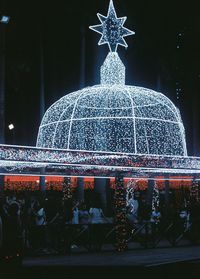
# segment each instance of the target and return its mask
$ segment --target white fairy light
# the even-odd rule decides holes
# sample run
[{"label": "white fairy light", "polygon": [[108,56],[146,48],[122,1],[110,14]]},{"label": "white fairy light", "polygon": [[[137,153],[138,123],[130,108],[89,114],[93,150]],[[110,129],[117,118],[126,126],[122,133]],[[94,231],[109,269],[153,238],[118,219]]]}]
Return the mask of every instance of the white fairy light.
[{"label": "white fairy light", "polygon": [[152,200],[152,212],[153,212],[157,211],[155,210],[159,208],[160,200],[159,190],[157,185],[155,182],[154,186]]},{"label": "white fairy light", "polygon": [[125,85],[125,67],[119,57],[117,53],[118,52],[109,52],[106,59],[101,67],[101,84],[104,85],[114,85],[118,84]]},{"label": "white fairy light", "polygon": [[118,44],[126,45],[123,37],[134,33],[122,26],[126,18],[117,18],[115,10],[111,0],[107,17],[97,14],[102,24],[97,26],[93,26],[90,28],[102,34],[101,43],[108,43],[110,50],[101,68],[101,84],[83,89],[64,96],[50,107],[46,112],[42,120],[39,130],[37,141],[37,146],[45,148],[56,148],[70,150],[123,153],[138,154],[176,155],[187,156],[184,128],[179,111],[169,99],[162,94],[152,90],[135,86],[129,86],[125,85],[125,68],[116,51]]},{"label": "white fairy light", "polygon": [[[58,148],[70,150],[125,153],[142,154],[175,155],[187,156],[184,127],[179,113],[174,105],[167,97],[162,94],[152,90],[140,87],[121,85],[105,85],[89,87],[82,90],[66,95],[50,107],[45,114],[39,129],[37,144],[38,147],[49,148]],[[105,77],[101,78],[105,81]]]},{"label": "white fairy light", "polygon": [[107,17],[104,16],[98,13],[97,15],[101,23],[100,25],[90,26],[89,28],[98,33],[102,35],[100,40],[99,41],[98,45],[108,44],[110,52],[111,51],[116,52],[117,50],[118,45],[122,46],[127,47],[127,43],[124,39],[124,37],[135,34],[136,33],[128,29],[123,26],[127,18],[128,17],[125,17],[117,18],[116,12],[112,0],[110,0],[109,8],[108,10]]},{"label": "white fairy light", "polygon": [[142,176],[149,177],[150,172],[162,174],[169,173],[176,174],[185,173],[189,174],[200,173],[200,158],[186,157],[187,153],[184,128],[179,111],[169,99],[161,93],[141,87],[125,85],[125,68],[116,51],[119,44],[127,46],[124,37],[135,33],[123,27],[126,17],[118,18],[111,0],[107,17],[97,14],[102,24],[90,28],[102,34],[100,44],[108,43],[110,50],[101,68],[101,81],[100,85],[89,87],[66,95],[51,106],[46,112],[43,118],[39,129],[36,147],[21,147],[0,145],[0,167],[10,173],[16,168],[23,171],[34,172],[31,168],[47,167],[45,175],[52,175],[53,170],[59,175],[73,174],[78,175],[111,176],[117,171],[123,172],[125,177]]},{"label": "white fairy light", "polygon": [[126,192],[126,206],[129,207],[129,212],[133,213],[135,210],[135,205],[134,198],[136,185],[137,181],[135,180],[131,180],[127,183]]},{"label": "white fairy light", "polygon": [[[119,171],[123,173],[124,177],[134,177],[139,176],[148,177],[152,173],[161,175],[167,173],[182,175],[181,174],[187,175],[200,174],[200,158],[196,157],[169,156],[157,155],[112,154],[114,153],[96,152],[70,151],[58,149],[46,149],[34,147],[18,146],[0,145],[0,162],[1,174],[6,173],[11,173],[15,167],[19,170],[23,170],[23,174],[27,172],[31,174],[36,172],[40,172],[39,168],[44,167],[46,168],[46,175],[52,175],[52,171],[54,171],[56,175],[66,175],[73,174],[79,176],[84,174],[86,176],[104,176],[111,177]],[[10,172],[8,169],[4,168],[10,168]]]}]

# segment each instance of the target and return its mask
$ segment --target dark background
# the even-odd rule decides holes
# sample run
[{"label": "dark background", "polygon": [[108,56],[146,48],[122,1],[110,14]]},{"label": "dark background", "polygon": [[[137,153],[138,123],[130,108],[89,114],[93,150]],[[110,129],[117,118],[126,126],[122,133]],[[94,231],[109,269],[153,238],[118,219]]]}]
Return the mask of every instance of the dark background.
[{"label": "dark background", "polygon": [[[35,145],[40,121],[41,60],[41,46],[43,55],[44,73],[45,110],[53,103],[64,95],[83,87],[99,83],[99,69],[108,51],[107,45],[97,46],[100,35],[92,31],[88,27],[99,23],[96,13],[107,14],[109,0],[78,0],[74,1],[62,0],[53,1],[21,0],[0,0],[0,14],[6,14],[10,16],[10,21],[6,28],[6,104],[5,108],[6,116],[6,143],[25,145]],[[200,20],[198,2],[186,1],[175,1],[113,0],[118,16],[127,16],[126,27],[136,32],[134,36],[127,37],[128,49],[119,46],[118,53],[126,67],[126,84],[143,86],[160,91],[170,98],[179,109],[185,126],[188,151],[189,155],[200,155],[200,112],[199,108],[200,80]],[[9,123],[14,123],[15,127],[14,133],[7,128]]]}]

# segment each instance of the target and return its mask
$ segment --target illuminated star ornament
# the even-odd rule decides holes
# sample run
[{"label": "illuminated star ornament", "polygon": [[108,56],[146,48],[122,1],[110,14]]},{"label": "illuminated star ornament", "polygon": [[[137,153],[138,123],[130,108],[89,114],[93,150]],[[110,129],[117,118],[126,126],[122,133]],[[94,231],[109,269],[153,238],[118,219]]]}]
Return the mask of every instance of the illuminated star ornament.
[{"label": "illuminated star ornament", "polygon": [[117,50],[118,44],[127,48],[128,46],[125,40],[124,41],[124,37],[135,34],[136,33],[128,29],[123,26],[125,21],[126,21],[127,17],[122,17],[118,18],[114,7],[113,2],[114,1],[110,0],[110,2],[107,17],[102,15],[98,13],[97,15],[101,23],[102,24],[91,26],[89,28],[96,32],[102,34],[101,38],[98,43],[99,45],[108,44],[109,48],[111,52],[116,52]]}]

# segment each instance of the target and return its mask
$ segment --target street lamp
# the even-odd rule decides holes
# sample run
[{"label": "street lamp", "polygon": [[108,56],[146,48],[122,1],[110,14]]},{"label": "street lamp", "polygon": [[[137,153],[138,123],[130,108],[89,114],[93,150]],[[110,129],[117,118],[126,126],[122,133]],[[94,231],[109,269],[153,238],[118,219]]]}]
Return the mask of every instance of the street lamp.
[{"label": "street lamp", "polygon": [[12,140],[12,144],[15,144],[15,127],[13,123],[11,123],[8,125],[8,129],[11,131],[12,135],[11,133]]},{"label": "street lamp", "polygon": [[13,125],[12,123],[8,125],[9,130],[13,130],[14,128],[14,123]]},{"label": "street lamp", "polygon": [[5,130],[4,132],[5,124],[5,25],[7,25],[9,23],[10,17],[5,15],[0,15],[0,143],[4,143],[5,139]]},{"label": "street lamp", "polygon": [[[4,132],[5,124],[5,29],[5,25],[7,25],[9,23],[10,17],[5,15],[0,15],[0,143],[4,143],[5,139],[5,130]],[[0,193],[1,193],[4,187],[4,176],[0,175]]]},{"label": "street lamp", "polygon": [[0,23],[7,24],[9,23],[10,19],[10,17],[5,15],[1,15],[3,16],[0,16]]}]

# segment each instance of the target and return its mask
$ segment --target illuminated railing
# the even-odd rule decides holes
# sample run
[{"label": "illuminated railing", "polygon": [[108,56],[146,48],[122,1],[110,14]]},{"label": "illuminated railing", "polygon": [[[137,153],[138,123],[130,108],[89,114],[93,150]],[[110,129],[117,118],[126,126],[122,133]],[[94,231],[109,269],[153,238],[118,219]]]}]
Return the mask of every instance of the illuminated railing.
[{"label": "illuminated railing", "polygon": [[115,172],[123,172],[125,176],[130,177],[140,175],[149,175],[149,173],[176,174],[196,174],[200,173],[200,157],[194,157],[169,156],[153,155],[138,155],[130,154],[98,152],[80,151],[53,149],[40,148],[24,146],[0,145],[0,162],[1,174],[33,174],[31,175],[41,174],[41,168],[45,169],[45,175],[59,175],[102,176],[115,176]]}]

